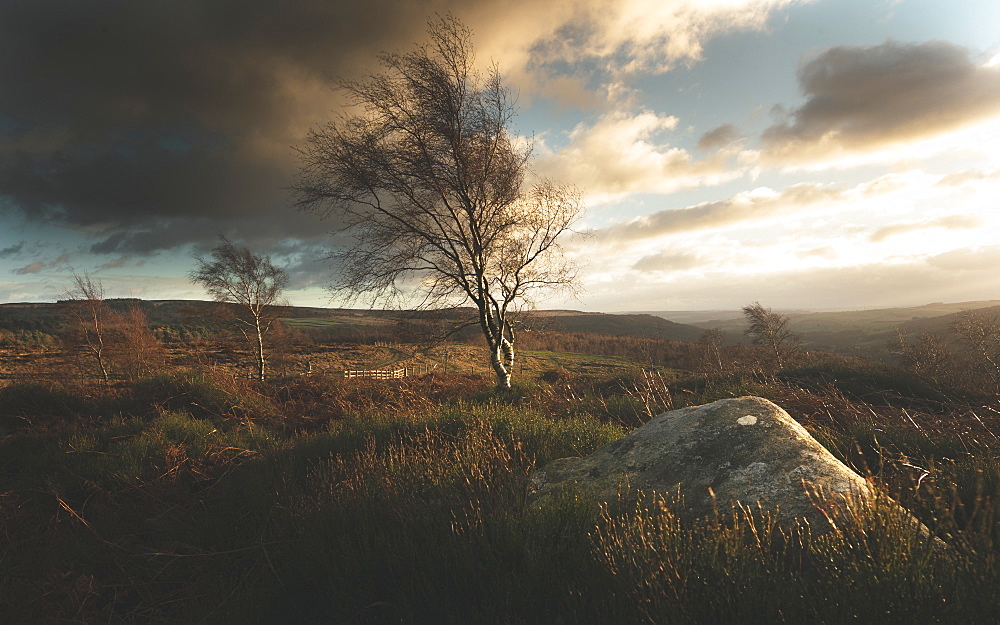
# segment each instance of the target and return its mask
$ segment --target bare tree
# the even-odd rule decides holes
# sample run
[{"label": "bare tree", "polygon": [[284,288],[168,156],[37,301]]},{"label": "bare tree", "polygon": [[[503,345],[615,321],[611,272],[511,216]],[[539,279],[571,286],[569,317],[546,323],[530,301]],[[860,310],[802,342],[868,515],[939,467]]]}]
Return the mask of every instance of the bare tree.
[{"label": "bare tree", "polygon": [[928,378],[936,382],[940,382],[950,370],[954,368],[955,358],[944,337],[940,334],[924,331],[917,340],[911,340],[908,334],[900,328],[896,328],[895,332],[889,342],[890,349],[899,353],[906,362],[906,367],[914,373]]},{"label": "bare tree", "polygon": [[299,366],[293,357],[297,346],[303,345],[311,342],[310,338],[301,331],[290,326],[278,319],[271,327],[270,338],[271,370],[276,371],[282,376],[288,375],[289,371],[296,370]]},{"label": "bare tree", "polygon": [[124,312],[111,307],[106,299],[103,284],[86,273],[81,275],[73,273],[73,285],[67,292],[67,300],[64,304],[65,314],[69,321],[70,339],[90,355],[105,383],[110,383],[112,376],[120,376],[133,381],[154,374],[167,359],[159,340],[150,329],[146,315],[136,303],[131,303]]},{"label": "bare tree", "polygon": [[157,374],[166,361],[166,355],[161,342],[149,327],[147,315],[138,304],[132,302],[124,312],[113,311],[111,316],[113,329],[114,343],[111,353],[112,360],[121,374],[126,378],[134,381]]},{"label": "bare tree", "polygon": [[79,274],[73,272],[72,277],[72,285],[66,294],[67,300],[64,304],[64,310],[70,322],[73,337],[93,358],[99,372],[105,383],[110,383],[110,366],[107,355],[111,322],[111,313],[105,303],[105,294],[103,284],[98,280],[93,280],[89,273]]},{"label": "bare tree", "polygon": [[340,276],[334,292],[390,300],[406,292],[423,293],[421,307],[475,305],[478,324],[487,342],[498,387],[510,387],[515,339],[510,313],[530,302],[531,294],[538,288],[573,287],[576,270],[565,260],[558,241],[583,211],[580,196],[574,189],[543,181],[526,190],[525,177],[532,148],[512,135],[511,123],[516,111],[513,99],[495,64],[484,75],[475,69],[471,32],[457,19],[449,15],[429,22],[429,42],[403,54],[381,54],[382,73],[357,81],[342,81],[339,85],[357,110],[311,132],[300,153],[302,166],[295,186],[299,208],[337,219],[337,229],[353,242],[332,257],[340,262]]},{"label": "bare tree", "polygon": [[698,342],[706,348],[703,357],[708,369],[713,369],[719,372],[724,371],[724,365],[722,359],[721,349],[725,339],[725,333],[722,329],[718,328],[707,329],[702,332]]},{"label": "bare tree", "polygon": [[244,336],[256,352],[257,379],[265,380],[265,336],[283,311],[283,304],[279,300],[288,282],[288,273],[273,265],[269,257],[258,255],[244,247],[237,247],[225,237],[220,237],[220,244],[211,251],[211,260],[197,257],[197,266],[190,274],[191,280],[203,286],[214,300],[223,304],[233,304],[230,308]]},{"label": "bare tree", "polygon": [[783,367],[788,354],[799,346],[800,340],[788,327],[789,318],[766,308],[757,301],[752,304],[743,307],[742,311],[748,325],[744,332],[751,337],[753,343],[768,348],[773,355],[778,368]]},{"label": "bare tree", "polygon": [[996,387],[1000,387],[1000,325],[996,316],[988,316],[983,313],[965,312],[952,325],[952,330],[958,334],[962,341],[969,349],[978,368],[983,369]]}]

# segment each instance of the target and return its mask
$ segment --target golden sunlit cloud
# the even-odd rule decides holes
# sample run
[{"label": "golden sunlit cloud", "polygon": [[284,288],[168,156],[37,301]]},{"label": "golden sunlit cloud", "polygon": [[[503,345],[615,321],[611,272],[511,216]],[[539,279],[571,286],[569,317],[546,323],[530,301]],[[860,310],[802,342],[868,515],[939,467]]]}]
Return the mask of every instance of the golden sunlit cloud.
[{"label": "golden sunlit cloud", "polygon": [[585,191],[589,203],[596,204],[630,193],[668,193],[684,188],[715,184],[741,176],[743,172],[726,166],[732,154],[721,150],[709,159],[697,160],[687,151],[670,145],[663,137],[677,127],[677,117],[644,111],[639,113],[616,112],[608,113],[592,124],[580,124],[568,135],[569,145],[555,152],[542,147],[542,153],[537,160],[536,167],[539,172],[551,178],[577,184]]},{"label": "golden sunlit cloud", "polygon": [[871,242],[880,242],[892,237],[904,234],[934,229],[956,230],[977,228],[983,226],[983,219],[974,215],[955,214],[934,219],[894,223],[881,227],[869,236]]},{"label": "golden sunlit cloud", "polygon": [[790,5],[803,3],[794,0],[627,0],[611,3],[594,0],[578,0],[573,2],[555,3],[565,8],[562,18],[552,22],[552,37],[533,43],[532,61],[539,64],[596,62],[615,72],[668,71],[680,62],[701,59],[705,42],[712,36],[735,31],[764,29],[773,12]]},{"label": "golden sunlit cloud", "polygon": [[[612,2],[601,0],[559,0],[541,3],[515,0],[511,2],[464,3],[457,11],[476,32],[481,63],[502,58],[502,68],[526,101],[538,96],[554,98],[563,105],[584,109],[599,108],[601,103],[616,102],[615,84],[623,76],[644,72],[661,73],[701,59],[708,39],[732,32],[765,30],[774,13],[793,5],[810,3],[814,0],[623,0]],[[605,74],[599,87],[587,87],[588,79],[596,74]],[[531,14],[531,19],[511,19],[511,15]]]},{"label": "golden sunlit cloud", "polygon": [[780,193],[764,187],[740,193],[728,199],[700,204],[684,208],[658,211],[623,224],[614,225],[596,232],[598,239],[616,243],[656,238],[674,234],[731,227],[747,222],[752,222],[758,225],[815,204],[835,202],[845,197],[845,191],[826,188],[820,185],[804,183],[789,187]]}]

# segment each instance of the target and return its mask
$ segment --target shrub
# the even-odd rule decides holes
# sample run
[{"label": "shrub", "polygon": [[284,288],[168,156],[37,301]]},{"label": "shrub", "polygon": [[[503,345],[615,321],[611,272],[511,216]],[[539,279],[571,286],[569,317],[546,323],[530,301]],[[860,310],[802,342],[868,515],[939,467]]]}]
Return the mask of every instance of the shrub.
[{"label": "shrub", "polygon": [[88,411],[88,401],[76,394],[59,385],[34,382],[19,382],[0,388],[0,436],[27,428],[45,428],[75,420]]},{"label": "shrub", "polygon": [[126,409],[130,414],[152,416],[161,412],[186,412],[199,419],[207,419],[219,424],[234,422],[245,422],[274,416],[274,407],[262,396],[252,391],[251,387],[224,375],[212,375],[207,372],[187,369],[173,372],[138,381],[133,387],[130,406]]}]

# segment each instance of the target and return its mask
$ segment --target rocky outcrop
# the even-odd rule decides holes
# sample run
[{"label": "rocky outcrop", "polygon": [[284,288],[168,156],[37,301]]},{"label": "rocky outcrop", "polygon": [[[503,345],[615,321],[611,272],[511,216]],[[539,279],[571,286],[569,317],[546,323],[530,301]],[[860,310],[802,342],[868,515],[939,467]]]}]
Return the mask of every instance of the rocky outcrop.
[{"label": "rocky outcrop", "polygon": [[829,497],[865,501],[874,494],[866,480],[839,461],[779,406],[757,396],[717,401],[707,405],[680,409],[659,415],[624,438],[604,446],[585,458],[566,458],[553,461],[531,475],[528,500],[537,505],[547,498],[572,488],[594,501],[615,502],[623,483],[636,490],[671,494],[679,489],[683,500],[682,516],[696,518],[712,515],[716,509],[725,514],[737,503],[754,508],[759,504],[777,515],[778,524],[789,525],[796,519],[806,519],[815,534],[830,528],[828,517],[813,504],[812,493],[819,489]]}]

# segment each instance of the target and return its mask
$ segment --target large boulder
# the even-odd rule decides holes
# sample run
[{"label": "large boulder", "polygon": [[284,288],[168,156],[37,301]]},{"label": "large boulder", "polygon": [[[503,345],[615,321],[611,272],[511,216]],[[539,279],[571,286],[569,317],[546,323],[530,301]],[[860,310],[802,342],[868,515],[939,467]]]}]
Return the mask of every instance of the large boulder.
[{"label": "large boulder", "polygon": [[839,498],[846,502],[868,501],[874,493],[866,480],[839,461],[778,405],[756,396],[716,401],[707,405],[679,409],[659,415],[624,438],[603,446],[588,457],[557,459],[531,475],[528,500],[536,506],[549,497],[571,489],[598,502],[616,502],[624,482],[633,491],[668,493],[681,492],[683,517],[698,518],[731,511],[737,503],[756,509],[758,504],[775,514],[780,525],[791,525],[795,519],[806,519],[815,534],[830,530],[829,516],[815,506],[815,491],[825,492],[825,501]]}]

